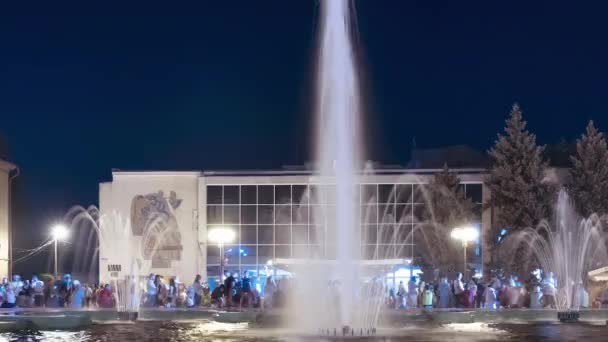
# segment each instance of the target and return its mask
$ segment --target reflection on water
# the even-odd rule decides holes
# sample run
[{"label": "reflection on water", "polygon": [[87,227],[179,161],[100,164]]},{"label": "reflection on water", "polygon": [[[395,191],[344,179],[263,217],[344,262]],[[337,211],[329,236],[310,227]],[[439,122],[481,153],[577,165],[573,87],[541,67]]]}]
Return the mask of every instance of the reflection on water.
[{"label": "reflection on water", "polygon": [[[235,324],[212,322],[140,321],[133,324],[98,324],[81,331],[42,331],[38,332],[26,331],[0,334],[0,341],[139,341],[153,341],[166,342],[186,341],[230,342],[242,341],[246,342],[263,341],[320,341],[318,337],[293,337],[286,330],[263,329],[251,329],[245,324]],[[469,324],[449,324],[442,326],[431,326],[409,327],[401,329],[380,330],[378,334],[389,335],[391,337],[357,338],[356,341],[490,341],[608,341],[608,327],[604,325],[578,324],[493,324],[473,323]]]}]

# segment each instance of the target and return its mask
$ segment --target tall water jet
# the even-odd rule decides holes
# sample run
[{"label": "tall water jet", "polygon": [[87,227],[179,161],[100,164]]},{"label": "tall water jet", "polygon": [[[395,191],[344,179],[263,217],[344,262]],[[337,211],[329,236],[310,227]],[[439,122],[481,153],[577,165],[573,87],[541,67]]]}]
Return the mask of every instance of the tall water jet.
[{"label": "tall water jet", "polygon": [[350,1],[346,0],[322,1],[322,10],[320,54],[318,69],[317,147],[317,165],[321,180],[336,184],[325,188],[325,196],[335,200],[335,206],[324,206],[326,225],[326,249],[335,249],[336,260],[334,274],[342,285],[339,291],[339,320],[342,325],[352,324],[353,301],[355,300],[355,289],[358,284],[358,268],[356,262],[360,257],[360,236],[358,228],[359,208],[355,196],[355,186],[360,163],[360,149],[358,88],[353,49],[351,44]]},{"label": "tall water jet", "polygon": [[329,331],[342,331],[343,327],[371,328],[371,311],[364,301],[371,297],[360,294],[367,289],[360,275],[360,256],[359,203],[356,190],[361,163],[360,148],[358,90],[353,49],[351,43],[351,31],[350,20],[351,4],[349,0],[321,1],[321,18],[319,56],[317,74],[317,94],[315,151],[317,184],[308,190],[305,200],[313,204],[310,216],[314,227],[309,234],[311,248],[310,257],[299,261],[288,269],[297,275],[291,291],[291,313],[296,315],[289,320],[292,327],[304,332]]}]

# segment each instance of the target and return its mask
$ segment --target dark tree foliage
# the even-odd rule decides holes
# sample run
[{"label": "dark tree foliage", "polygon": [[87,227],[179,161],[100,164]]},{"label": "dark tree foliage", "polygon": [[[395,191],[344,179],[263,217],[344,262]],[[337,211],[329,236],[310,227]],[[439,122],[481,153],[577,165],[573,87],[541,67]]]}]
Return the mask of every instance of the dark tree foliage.
[{"label": "dark tree foliage", "polygon": [[495,223],[487,237],[490,248],[494,253],[497,249],[498,237],[502,229],[506,229],[508,234],[527,227],[534,227],[542,220],[551,218],[552,206],[556,187],[543,181],[548,163],[543,157],[544,147],[537,145],[535,135],[526,130],[526,123],[523,119],[519,104],[514,104],[504,130],[504,134],[499,134],[494,146],[488,153],[491,161],[490,173],[485,182],[493,194],[487,206],[494,208],[495,217]]},{"label": "dark tree foliage", "polygon": [[576,143],[576,152],[570,157],[572,162],[572,167],[570,171],[570,180],[567,187],[570,195],[573,199],[578,213],[586,217],[594,213],[600,215],[604,215],[608,213],[608,149],[604,134],[598,131],[594,125],[593,121],[589,121],[586,131]]},{"label": "dark tree foliage", "polygon": [[444,274],[462,266],[462,246],[450,237],[451,230],[455,227],[468,223],[472,218],[474,203],[466,198],[458,176],[455,172],[450,171],[445,164],[443,170],[435,174],[428,185],[426,194],[429,210],[425,212],[424,219],[419,228],[425,231],[417,234],[417,243],[425,246],[426,255],[423,255],[424,263],[429,268],[438,269]]}]

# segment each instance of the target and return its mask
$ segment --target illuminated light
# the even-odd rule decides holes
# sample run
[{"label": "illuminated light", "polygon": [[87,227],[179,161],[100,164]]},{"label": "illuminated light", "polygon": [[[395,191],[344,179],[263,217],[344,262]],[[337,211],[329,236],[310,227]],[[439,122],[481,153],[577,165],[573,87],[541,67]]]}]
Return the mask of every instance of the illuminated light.
[{"label": "illuminated light", "polygon": [[500,233],[497,240],[499,241],[497,242],[501,242],[503,238],[504,238],[507,233],[507,230],[506,229],[502,229],[500,232]]},{"label": "illuminated light", "polygon": [[216,227],[211,229],[208,233],[208,237],[210,241],[214,243],[223,244],[228,243],[234,241],[236,236],[235,231],[228,227]]},{"label": "illuminated light", "polygon": [[476,240],[479,236],[479,232],[475,227],[471,226],[463,226],[465,227],[460,227],[454,228],[451,232],[451,237],[458,240],[465,242],[470,242]]},{"label": "illuminated light", "polygon": [[63,240],[67,238],[69,234],[68,230],[64,225],[60,224],[55,224],[51,229],[51,236],[52,236],[54,240]]}]

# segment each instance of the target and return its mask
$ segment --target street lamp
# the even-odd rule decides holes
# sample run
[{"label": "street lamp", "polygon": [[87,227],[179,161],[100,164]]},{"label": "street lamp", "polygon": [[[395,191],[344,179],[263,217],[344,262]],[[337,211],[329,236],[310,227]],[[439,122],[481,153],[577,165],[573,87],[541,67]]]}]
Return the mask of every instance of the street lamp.
[{"label": "street lamp", "polygon": [[51,229],[51,235],[54,241],[54,276],[56,280],[58,276],[58,253],[57,244],[58,240],[62,240],[66,239],[69,234],[68,229],[64,225],[60,224],[55,224]]},{"label": "street lamp", "polygon": [[451,238],[462,241],[463,251],[463,258],[464,262],[463,279],[466,279],[466,274],[467,268],[466,266],[467,262],[467,258],[466,254],[468,245],[468,241],[469,242],[476,240],[479,236],[479,232],[475,227],[471,226],[465,226],[461,227],[454,228],[451,232]]},{"label": "street lamp", "polygon": [[208,239],[213,243],[217,243],[220,251],[220,276],[219,281],[222,282],[222,277],[224,273],[224,253],[223,249],[225,244],[234,241],[236,236],[235,231],[228,227],[216,227],[209,230],[208,235]]}]

